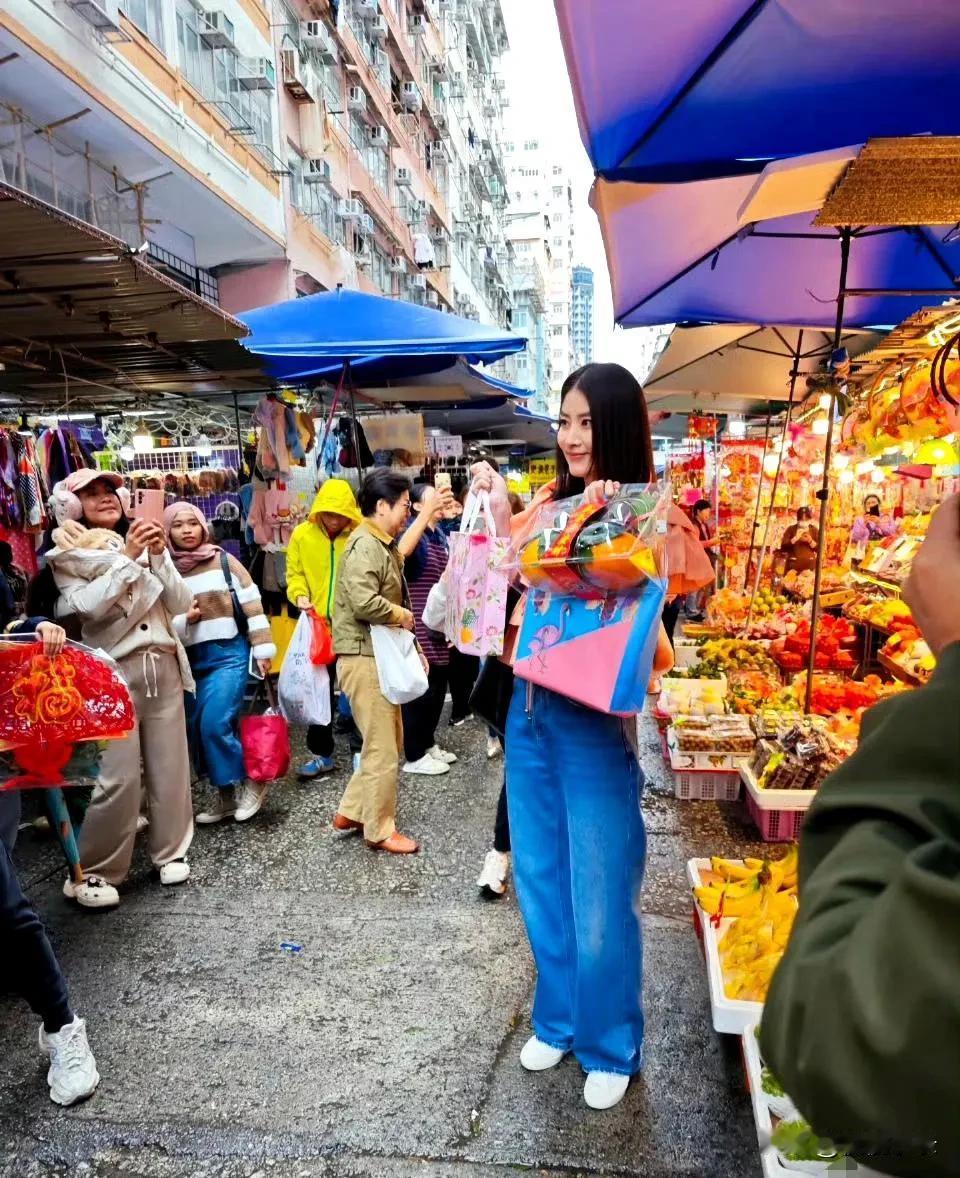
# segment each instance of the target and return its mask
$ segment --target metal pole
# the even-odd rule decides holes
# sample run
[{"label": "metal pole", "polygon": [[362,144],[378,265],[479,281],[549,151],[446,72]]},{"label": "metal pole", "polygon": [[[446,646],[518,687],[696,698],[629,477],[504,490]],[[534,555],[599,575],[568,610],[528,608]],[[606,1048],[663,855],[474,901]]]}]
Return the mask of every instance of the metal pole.
[{"label": "metal pole", "polygon": [[[748,631],[752,620],[754,603],[757,595],[768,544],[770,525],[784,459],[795,396],[797,380],[799,376],[799,364],[802,350],[803,330],[799,331],[792,372],[786,419],[781,436],[781,447],[771,493],[771,509],[765,522],[764,533],[757,566],[749,610],[744,632]],[[760,481],[762,486],[763,470],[761,465]]]},{"label": "metal pole", "polygon": [[[762,495],[764,476],[763,468],[761,462],[761,470],[758,482],[758,488],[753,522],[751,530],[750,543],[744,576],[744,592],[746,592],[749,581],[749,575],[750,565],[756,545],[756,535],[759,528],[759,512]],[[766,420],[764,438],[764,456],[766,453],[766,446],[769,440],[772,417],[772,409],[768,409]],[[795,357],[793,368],[796,369],[799,360]]]},{"label": "metal pole", "polygon": [[[807,679],[803,711],[809,715],[812,697],[815,651],[820,613],[820,594],[826,539],[830,470],[832,456],[834,419],[837,401],[837,386],[835,380],[832,386],[825,450],[822,486],[817,496],[820,500],[819,531],[811,608],[811,629],[807,668]],[[835,329],[834,348],[835,354],[841,347],[847,280],[852,233],[848,226],[840,231],[840,244],[841,252],[836,324]]]},{"label": "metal pole", "polygon": [[363,467],[359,442],[359,431],[353,383],[349,371],[349,361],[344,365],[344,373],[348,387],[352,427],[355,451],[358,465],[358,469],[361,481],[365,474],[365,468]]}]

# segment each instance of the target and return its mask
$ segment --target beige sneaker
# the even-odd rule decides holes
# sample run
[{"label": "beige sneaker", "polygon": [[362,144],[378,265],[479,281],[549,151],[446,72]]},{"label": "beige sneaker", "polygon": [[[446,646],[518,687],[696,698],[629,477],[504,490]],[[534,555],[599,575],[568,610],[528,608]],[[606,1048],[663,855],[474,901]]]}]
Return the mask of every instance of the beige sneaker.
[{"label": "beige sneaker", "polygon": [[245,822],[252,818],[261,810],[269,789],[269,783],[259,783],[245,782],[240,797],[237,803],[234,818],[236,822]]},{"label": "beige sneaker", "polygon": [[201,812],[197,814],[195,819],[196,823],[201,825],[216,824],[227,818],[233,817],[237,808],[234,788],[213,790],[211,804]]}]

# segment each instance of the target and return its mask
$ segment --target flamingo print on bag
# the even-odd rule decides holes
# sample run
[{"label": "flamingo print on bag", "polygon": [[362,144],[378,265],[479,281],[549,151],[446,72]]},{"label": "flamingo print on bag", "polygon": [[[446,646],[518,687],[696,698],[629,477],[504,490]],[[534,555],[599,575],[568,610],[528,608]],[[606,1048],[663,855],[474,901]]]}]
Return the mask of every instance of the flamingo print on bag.
[{"label": "flamingo print on bag", "polygon": [[546,657],[546,652],[552,647],[562,642],[564,638],[567,622],[571,612],[570,602],[565,602],[561,608],[561,620],[559,626],[548,624],[539,628],[530,641],[530,653],[537,658],[541,671],[547,670]]}]

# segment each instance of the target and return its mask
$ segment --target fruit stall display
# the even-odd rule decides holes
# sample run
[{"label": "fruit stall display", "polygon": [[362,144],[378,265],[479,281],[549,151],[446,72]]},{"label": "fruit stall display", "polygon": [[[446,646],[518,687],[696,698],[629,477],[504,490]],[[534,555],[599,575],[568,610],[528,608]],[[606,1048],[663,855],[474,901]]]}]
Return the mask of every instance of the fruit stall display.
[{"label": "fruit stall display", "polygon": [[[853,673],[858,661],[855,652],[858,642],[857,631],[849,620],[825,614],[819,620],[814,653],[814,667],[818,670],[831,670],[844,673]],[[811,631],[810,621],[804,617],[798,624],[793,632],[771,643],[769,654],[779,667],[788,672],[800,671],[808,665]]]}]

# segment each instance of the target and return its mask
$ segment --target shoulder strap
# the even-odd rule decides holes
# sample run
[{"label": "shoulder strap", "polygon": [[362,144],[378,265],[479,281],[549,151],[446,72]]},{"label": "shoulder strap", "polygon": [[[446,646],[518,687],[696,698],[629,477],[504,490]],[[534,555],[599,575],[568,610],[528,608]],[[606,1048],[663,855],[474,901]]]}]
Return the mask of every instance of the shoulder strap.
[{"label": "shoulder strap", "polygon": [[231,592],[234,587],[232,575],[229,564],[229,557],[227,553],[221,550],[220,555],[220,566],[228,588]]}]

